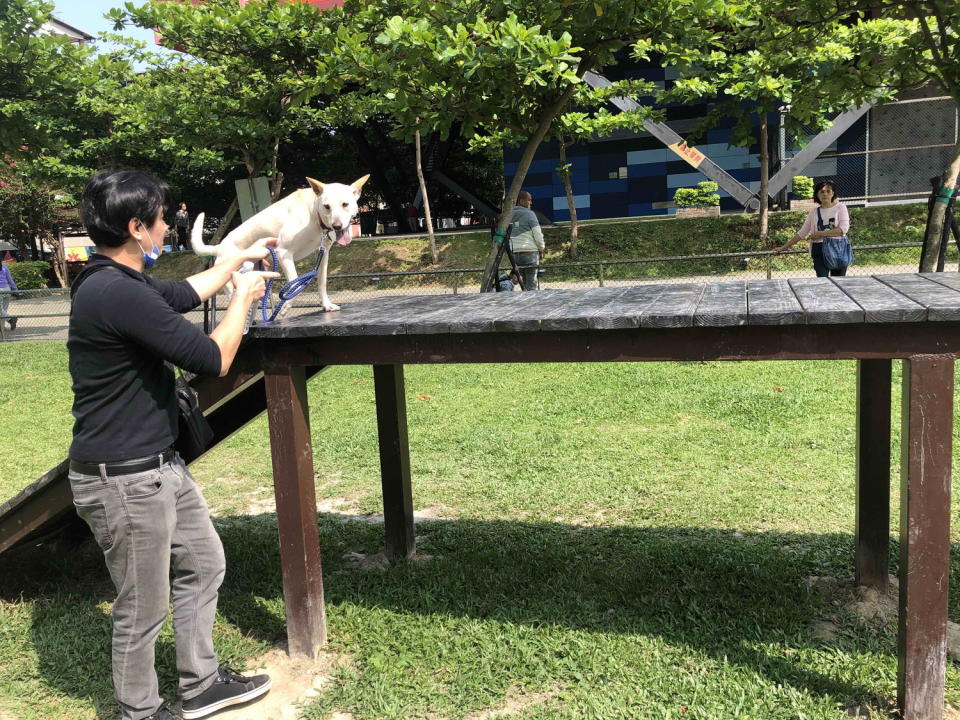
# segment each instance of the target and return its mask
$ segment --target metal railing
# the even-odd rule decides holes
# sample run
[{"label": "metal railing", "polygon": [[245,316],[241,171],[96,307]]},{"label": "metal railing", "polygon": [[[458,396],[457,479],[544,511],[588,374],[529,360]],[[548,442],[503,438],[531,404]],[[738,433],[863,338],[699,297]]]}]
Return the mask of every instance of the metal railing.
[{"label": "metal railing", "polygon": [[[540,265],[540,289],[567,289],[659,283],[701,282],[723,280],[748,280],[810,276],[813,272],[808,250],[802,249],[781,253],[758,251],[566,262]],[[436,270],[339,274],[328,277],[328,292],[333,301],[341,304],[390,295],[409,294],[478,293],[483,267],[467,267]],[[0,341],[23,340],[45,340],[62,341],[66,339],[70,305],[69,289],[20,290],[10,296],[8,314],[17,321],[16,329],[11,331],[7,317],[0,320]],[[847,270],[849,275],[868,275],[915,272],[918,266],[921,244],[916,242],[855,246],[856,263]],[[312,286],[293,302],[292,315],[316,312],[320,307],[316,286]],[[187,313],[189,321],[203,327],[203,308]],[[951,246],[947,256],[948,268],[957,268],[957,250]]]}]

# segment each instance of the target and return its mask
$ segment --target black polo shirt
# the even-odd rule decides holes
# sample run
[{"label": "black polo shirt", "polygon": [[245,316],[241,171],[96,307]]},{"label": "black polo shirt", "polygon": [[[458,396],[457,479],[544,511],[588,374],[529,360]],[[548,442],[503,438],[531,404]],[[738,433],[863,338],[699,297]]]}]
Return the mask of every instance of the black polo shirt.
[{"label": "black polo shirt", "polygon": [[75,420],[70,458],[95,463],[133,459],[159,453],[175,441],[179,427],[174,373],[165,361],[197,374],[220,375],[221,353],[215,342],[181,315],[201,304],[199,296],[187,281],[159,281],[102,256],[94,254],[87,267],[76,280],[67,343],[74,395],[73,413]]}]

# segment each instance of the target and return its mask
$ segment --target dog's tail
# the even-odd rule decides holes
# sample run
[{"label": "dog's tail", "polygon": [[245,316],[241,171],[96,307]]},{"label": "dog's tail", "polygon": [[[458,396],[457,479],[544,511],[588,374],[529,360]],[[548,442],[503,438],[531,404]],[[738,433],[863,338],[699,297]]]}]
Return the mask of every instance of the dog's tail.
[{"label": "dog's tail", "polygon": [[205,213],[199,213],[194,224],[191,235],[191,247],[196,254],[202,256],[210,256],[214,257],[218,256],[218,246],[204,244],[202,236]]}]

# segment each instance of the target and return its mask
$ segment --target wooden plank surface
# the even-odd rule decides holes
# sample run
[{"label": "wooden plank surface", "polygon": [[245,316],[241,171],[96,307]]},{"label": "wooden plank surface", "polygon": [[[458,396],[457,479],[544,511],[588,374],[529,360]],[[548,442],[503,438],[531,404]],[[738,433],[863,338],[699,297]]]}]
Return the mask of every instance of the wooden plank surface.
[{"label": "wooden plank surface", "polygon": [[363,334],[368,335],[385,335],[404,334],[404,324],[413,317],[424,315],[450,307],[451,303],[458,307],[461,304],[445,296],[408,296],[404,302],[392,303],[389,308],[381,310],[373,308],[363,316]]},{"label": "wooden plank surface", "polygon": [[693,325],[704,327],[719,327],[743,325],[747,323],[748,313],[746,283],[742,281],[734,282],[712,283],[707,284],[693,318]]},{"label": "wooden plank surface", "polygon": [[273,333],[300,335],[302,330],[308,336],[348,336],[365,334],[365,325],[370,322],[374,314],[388,313],[392,307],[409,303],[414,296],[404,295],[382,297],[358,303],[345,303],[340,311],[332,312],[318,312],[287,319],[279,319],[270,324],[253,326],[250,332],[255,336],[278,336]]},{"label": "wooden plank surface", "polygon": [[748,325],[779,325],[804,324],[806,320],[802,306],[794,294],[788,281],[781,279],[770,280],[750,281],[747,285],[748,317]]},{"label": "wooden plank surface", "polygon": [[563,307],[555,308],[541,318],[541,330],[548,331],[567,331],[587,329],[590,327],[590,319],[605,308],[619,306],[619,298],[625,294],[626,289],[619,287],[595,288],[579,294],[572,302]]},{"label": "wooden plank surface", "polygon": [[[508,293],[492,293],[488,295],[473,294],[465,295],[450,295],[436,296],[446,301],[422,311],[415,311],[402,321],[404,334],[445,334],[451,332],[451,323],[466,317],[470,317],[475,313],[478,306],[484,307],[490,304],[491,300],[500,301]],[[488,296],[500,296],[494,298]]]},{"label": "wooden plank surface", "polygon": [[807,324],[831,324],[863,322],[865,314],[862,308],[845,293],[828,277],[821,278],[805,278],[789,279],[789,285],[804,311]]},{"label": "wooden plank surface", "polygon": [[613,329],[636,328],[640,326],[640,318],[653,301],[663,292],[663,286],[647,284],[643,285],[628,287],[623,293],[614,297],[604,306],[598,309],[589,319],[589,328],[594,329]]},{"label": "wooden plank surface", "polygon": [[515,312],[493,320],[493,331],[498,332],[539,332],[542,318],[563,310],[572,306],[584,291],[564,290],[531,291],[531,301],[525,303]]},{"label": "wooden plank surface", "polygon": [[953,321],[960,320],[960,293],[956,290],[917,274],[898,274],[877,277],[877,279],[922,306],[928,308],[927,319],[931,321]]},{"label": "wooden plank surface", "polygon": [[527,305],[536,302],[537,294],[533,292],[498,293],[501,297],[488,298],[497,293],[486,293],[481,302],[471,304],[469,315],[452,316],[443,318],[448,332],[455,333],[459,332],[482,333],[494,331],[494,321],[510,317],[515,314],[522,313]]},{"label": "wooden plank surface", "polygon": [[389,296],[345,305],[340,312],[310,314],[255,327],[250,331],[257,337],[297,337],[562,331],[644,328],[761,326],[765,325],[911,322],[936,321],[960,321],[960,278],[955,274],[941,274],[808,278],[706,283],[649,284],[573,290],[453,295]]},{"label": "wooden plank surface", "polygon": [[925,308],[873,277],[859,276],[832,277],[831,280],[864,310],[864,321],[868,323],[909,322],[918,322],[926,319],[927,312]]},{"label": "wooden plank surface", "polygon": [[676,284],[665,286],[663,290],[646,309],[640,317],[640,326],[655,328],[688,327],[693,326],[693,316],[705,288],[705,284]]}]

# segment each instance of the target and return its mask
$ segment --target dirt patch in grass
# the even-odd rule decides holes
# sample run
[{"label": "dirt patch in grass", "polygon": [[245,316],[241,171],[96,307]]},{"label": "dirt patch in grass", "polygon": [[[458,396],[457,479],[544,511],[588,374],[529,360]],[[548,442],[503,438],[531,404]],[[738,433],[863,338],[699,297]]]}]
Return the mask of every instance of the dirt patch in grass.
[{"label": "dirt patch in grass", "polygon": [[[887,587],[883,589],[872,587],[856,586],[852,578],[847,579],[811,576],[805,581],[809,590],[827,593],[832,599],[834,605],[856,616],[861,622],[882,625],[897,625],[899,610],[899,579],[891,574],[888,579]],[[822,641],[828,643],[836,639],[839,628],[837,624],[830,620],[818,619],[813,622],[811,627],[814,635]],[[960,660],[960,624],[947,621],[947,653],[949,658],[955,661]],[[956,718],[960,720],[960,713]]]},{"label": "dirt patch in grass", "polygon": [[471,713],[466,716],[466,720],[493,720],[497,718],[505,718],[517,716],[530,708],[548,701],[560,693],[563,688],[557,687],[548,691],[533,693],[528,693],[518,688],[514,688],[509,691],[500,705],[496,708],[487,709]]}]

